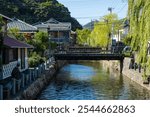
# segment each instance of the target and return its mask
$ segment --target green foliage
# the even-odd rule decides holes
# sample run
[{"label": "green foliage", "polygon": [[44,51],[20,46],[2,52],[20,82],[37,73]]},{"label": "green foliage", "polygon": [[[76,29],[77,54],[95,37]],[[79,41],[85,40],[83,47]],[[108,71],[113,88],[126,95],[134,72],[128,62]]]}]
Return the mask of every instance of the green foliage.
[{"label": "green foliage", "polygon": [[132,39],[133,38],[127,35],[124,39],[123,37],[123,42],[124,44],[129,46],[131,43]]},{"label": "green foliage", "polygon": [[45,58],[40,56],[40,55],[35,52],[33,52],[29,58],[29,62],[28,60],[29,64],[29,67],[37,67],[37,66],[45,61]]},{"label": "green foliage", "polygon": [[[97,24],[95,24],[94,30],[92,32],[91,36],[93,43],[94,41],[93,45],[95,46],[99,46],[104,48],[108,48],[108,46],[110,43],[111,37],[111,33],[116,34],[119,29],[121,24],[120,23],[116,14],[110,14],[103,16],[103,18],[101,19],[100,20]],[[112,26],[113,28],[113,33],[112,30]]]},{"label": "green foliage", "polygon": [[84,30],[79,30],[75,31],[77,32],[77,43],[83,45],[86,43],[86,44],[90,45],[90,37],[91,31],[87,29],[82,29]]},{"label": "green foliage", "polygon": [[2,31],[2,27],[4,23],[2,17],[0,15],[0,33]]},{"label": "green foliage", "polygon": [[109,35],[110,31],[109,26],[106,26],[108,25],[104,22],[100,21],[99,23],[95,24],[94,30],[92,31],[91,36],[91,45],[94,46],[107,47],[109,42],[109,38],[110,40]]},{"label": "green foliage", "polygon": [[150,39],[150,16],[149,18],[150,10],[150,1],[148,0],[129,0],[129,6],[128,15],[130,19],[130,37],[132,37],[131,45],[133,49],[138,51],[139,55],[138,57],[138,61],[142,63],[144,65],[148,64],[147,65],[147,70],[149,66],[150,68],[149,59],[147,56],[147,52],[148,42]]},{"label": "green foliage", "polygon": [[72,30],[76,30],[77,28],[81,29],[82,27],[76,19],[71,17],[70,13],[67,7],[66,7],[60,3],[56,0],[0,0],[1,5],[0,9],[0,13],[4,13],[3,14],[13,18],[14,17],[15,17],[22,20],[27,22],[28,23],[32,24],[40,21],[43,22],[51,18],[52,17],[59,21],[71,22],[72,24]]},{"label": "green foliage", "polygon": [[9,28],[9,33],[14,36],[17,40],[24,41],[25,41],[25,38],[23,34],[19,33],[19,29],[17,28],[11,28],[10,30]]},{"label": "green foliage", "polygon": [[54,50],[57,46],[57,43],[53,42],[50,42],[50,49]]},{"label": "green foliage", "polygon": [[103,16],[103,18],[97,23],[95,23],[94,27],[95,28],[91,31],[87,29],[81,30],[77,30],[78,39],[78,43],[81,44],[87,43],[89,45],[95,47],[99,47],[108,48],[108,46],[110,42],[112,27],[112,26],[114,27],[113,31],[114,34],[117,33],[117,32],[120,28],[122,24],[122,20],[118,20],[118,18],[116,14],[111,14]]},{"label": "green foliage", "polygon": [[35,37],[31,40],[27,40],[27,42],[35,47],[34,50],[36,53],[43,57],[45,52],[48,48],[49,42],[48,38],[48,34],[44,32],[38,32],[33,36]]}]

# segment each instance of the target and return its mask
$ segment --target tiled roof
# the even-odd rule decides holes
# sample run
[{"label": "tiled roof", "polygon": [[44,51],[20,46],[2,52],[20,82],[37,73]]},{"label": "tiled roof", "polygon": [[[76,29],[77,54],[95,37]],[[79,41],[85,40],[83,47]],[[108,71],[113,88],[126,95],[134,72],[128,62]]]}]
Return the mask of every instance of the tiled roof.
[{"label": "tiled roof", "polygon": [[9,29],[14,28],[18,28],[20,32],[28,32],[28,33],[32,32],[36,32],[37,31],[37,27],[31,25],[26,23],[25,22],[18,19],[14,19],[13,21],[7,24],[8,28]]},{"label": "tiled roof", "polygon": [[38,28],[44,28],[48,29],[48,27],[50,31],[59,31],[57,30],[61,31],[63,30],[63,31],[67,30],[65,31],[70,30],[71,30],[71,23],[67,22],[60,22],[52,18],[47,21],[42,23],[36,24],[38,25],[34,25]]},{"label": "tiled roof", "polygon": [[49,20],[44,23],[51,23],[56,24],[61,23],[53,18],[50,18]]},{"label": "tiled roof", "polygon": [[12,38],[7,36],[7,37],[4,38],[4,46],[6,46],[12,48],[35,48],[31,45],[27,44],[26,43]]}]

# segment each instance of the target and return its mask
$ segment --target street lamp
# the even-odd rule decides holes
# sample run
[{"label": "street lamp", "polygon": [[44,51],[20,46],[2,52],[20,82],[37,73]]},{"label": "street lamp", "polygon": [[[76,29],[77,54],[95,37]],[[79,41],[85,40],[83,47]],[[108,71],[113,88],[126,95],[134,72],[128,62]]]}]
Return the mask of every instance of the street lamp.
[{"label": "street lamp", "polygon": [[49,59],[51,56],[51,34],[49,34]]},{"label": "street lamp", "polygon": [[50,42],[51,38],[50,27],[49,25],[48,28],[48,39],[49,45],[48,43],[49,48],[48,46],[49,50],[48,58],[49,56],[49,61],[50,63],[51,53],[51,44],[50,46],[51,42],[50,44],[51,40]]}]

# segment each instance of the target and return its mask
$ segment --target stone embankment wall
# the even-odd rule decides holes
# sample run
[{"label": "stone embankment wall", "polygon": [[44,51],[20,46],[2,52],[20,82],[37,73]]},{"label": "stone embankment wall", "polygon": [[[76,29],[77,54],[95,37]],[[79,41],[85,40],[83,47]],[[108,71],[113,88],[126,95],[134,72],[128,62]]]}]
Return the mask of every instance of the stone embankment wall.
[{"label": "stone embankment wall", "polygon": [[57,71],[67,63],[66,61],[56,61],[56,62],[50,65],[49,68],[46,69],[44,73],[39,77],[41,78],[39,78],[34,82],[25,90],[17,97],[14,99],[23,100],[31,100],[36,99],[40,92],[46,87],[57,72]]},{"label": "stone embankment wall", "polygon": [[[142,73],[143,75],[143,69],[142,69],[140,74],[137,68],[135,71],[134,69],[129,69],[130,60],[132,59],[128,58],[125,58],[124,61],[123,65],[124,65],[122,74],[127,77],[131,79],[133,81],[134,81],[144,87],[148,89],[149,91],[150,89],[150,84],[143,84]],[[103,61],[102,63],[109,67],[113,70],[117,70],[119,73],[120,68],[120,64],[119,61]]]}]

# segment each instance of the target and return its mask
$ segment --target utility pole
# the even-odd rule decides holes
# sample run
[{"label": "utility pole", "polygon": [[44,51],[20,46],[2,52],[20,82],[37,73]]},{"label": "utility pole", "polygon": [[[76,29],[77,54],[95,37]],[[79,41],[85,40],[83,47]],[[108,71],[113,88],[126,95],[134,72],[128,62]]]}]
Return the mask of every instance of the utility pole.
[{"label": "utility pole", "polygon": [[110,14],[112,14],[112,10],[115,8],[109,7],[108,8],[108,12],[109,10]]},{"label": "utility pole", "polygon": [[91,20],[91,32],[92,30],[92,18]]},{"label": "utility pole", "polygon": [[[112,46],[114,46],[113,42],[114,32],[114,23],[112,21],[112,25],[111,38],[111,49],[113,53],[114,51],[114,47]],[[112,14],[112,10],[115,8],[109,7],[108,10],[110,13],[111,14]]]},{"label": "utility pole", "polygon": [[51,37],[50,26],[48,26],[48,39],[49,45],[48,43],[49,48],[49,52],[48,57],[49,57],[49,61],[50,63],[51,53],[51,48],[50,41]]}]

